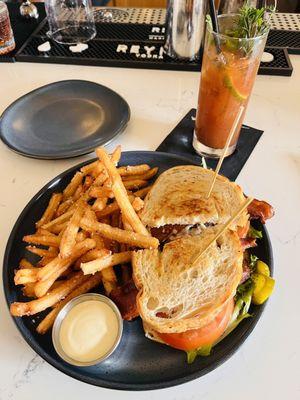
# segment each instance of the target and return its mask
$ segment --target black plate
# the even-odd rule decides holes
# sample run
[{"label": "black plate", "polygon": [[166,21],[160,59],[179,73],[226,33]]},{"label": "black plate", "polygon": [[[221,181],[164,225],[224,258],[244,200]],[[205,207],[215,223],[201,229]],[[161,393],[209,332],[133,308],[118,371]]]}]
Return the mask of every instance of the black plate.
[{"label": "black plate", "polygon": [[124,130],[130,118],[130,109],[126,101],[114,91],[104,86],[92,82],[80,80],[67,80],[50,84],[39,88],[23,96],[10,105],[4,112],[0,121],[0,138],[9,148],[18,153],[30,157],[44,159],[59,159],[79,156],[90,152],[96,147],[107,143]]},{"label": "black plate", "polygon": [[[139,318],[133,322],[124,322],[124,333],[120,345],[111,357],[98,366],[86,367],[74,367],[61,360],[54,350],[49,332],[44,336],[36,334],[35,329],[39,319],[35,317],[13,318],[23,337],[38,354],[56,368],[78,380],[98,386],[116,389],[137,390],[157,389],[180,384],[197,378],[209,372],[225,361],[237,350],[254,328],[262,313],[264,306],[255,306],[250,310],[254,317],[244,320],[237,329],[215,347],[210,357],[197,358],[193,364],[187,365],[185,353],[151,341],[145,338]],[[22,294],[20,289],[15,287],[13,282],[14,270],[25,253],[25,245],[22,241],[23,235],[34,231],[34,221],[38,220],[46,206],[51,195],[55,191],[61,191],[68,183],[76,170],[87,163],[83,163],[64,172],[47,184],[29,203],[22,212],[13,229],[8,242],[4,259],[3,275],[4,289],[8,304],[22,300]],[[173,154],[154,152],[125,152],[122,156],[121,165],[147,163],[153,166],[159,166],[159,173],[171,167],[184,164],[192,164],[188,159]],[[263,230],[263,236],[254,252],[257,256],[268,264],[272,270],[273,263],[271,246],[267,232],[261,224],[257,223],[255,227]]]}]

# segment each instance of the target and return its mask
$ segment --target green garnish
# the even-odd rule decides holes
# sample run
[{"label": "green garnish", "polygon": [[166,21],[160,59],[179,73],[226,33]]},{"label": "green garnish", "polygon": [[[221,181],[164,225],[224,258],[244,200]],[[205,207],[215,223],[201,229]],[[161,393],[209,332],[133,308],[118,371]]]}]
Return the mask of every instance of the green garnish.
[{"label": "green garnish", "polygon": [[187,353],[187,360],[188,364],[189,364],[193,363],[196,357],[199,356],[203,356],[205,357],[210,355],[212,347],[212,345],[206,345],[208,346],[203,346],[197,349],[185,352]]},{"label": "green garnish", "polygon": [[258,257],[252,254],[250,256],[250,261],[249,266],[252,272],[253,271],[256,269],[256,265],[257,263]]},{"label": "green garnish", "polygon": [[268,19],[265,18],[266,12],[270,12],[271,14],[275,11],[275,7],[265,7],[259,8],[253,7],[249,5],[249,1],[246,2],[240,9],[236,20],[235,25],[231,31],[227,31],[226,34],[233,37],[238,38],[254,38],[263,35],[269,31],[270,25],[270,15]]},{"label": "green garnish", "polygon": [[252,228],[251,224],[247,235],[252,238],[256,238],[261,239],[263,237],[262,232],[263,231],[256,230],[253,226]]},{"label": "green garnish", "polygon": [[[227,48],[231,51],[240,49],[244,51],[246,57],[251,52],[254,46],[254,41],[249,41],[248,39],[256,38],[268,33],[270,26],[270,19],[274,11],[275,13],[275,7],[267,7],[257,8],[250,6],[247,0],[243,7],[241,7],[239,11],[232,29],[227,29],[225,32],[226,35],[233,38],[232,40],[228,39],[226,43]],[[240,39],[242,43],[238,43],[235,39]],[[267,13],[268,13],[268,17],[266,18]]]}]

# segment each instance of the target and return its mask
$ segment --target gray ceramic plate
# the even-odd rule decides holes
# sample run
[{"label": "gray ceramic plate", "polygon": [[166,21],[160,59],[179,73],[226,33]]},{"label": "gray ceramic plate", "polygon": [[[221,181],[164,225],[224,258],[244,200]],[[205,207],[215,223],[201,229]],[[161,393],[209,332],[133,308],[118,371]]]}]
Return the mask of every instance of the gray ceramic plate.
[{"label": "gray ceramic plate", "polygon": [[130,118],[130,109],[126,101],[115,92],[104,86],[92,82],[80,80],[67,80],[50,84],[37,89],[18,99],[5,110],[0,120],[0,137],[7,146],[14,151],[25,156],[43,159],[58,159],[74,157],[88,153],[98,146],[106,144],[124,130]]}]

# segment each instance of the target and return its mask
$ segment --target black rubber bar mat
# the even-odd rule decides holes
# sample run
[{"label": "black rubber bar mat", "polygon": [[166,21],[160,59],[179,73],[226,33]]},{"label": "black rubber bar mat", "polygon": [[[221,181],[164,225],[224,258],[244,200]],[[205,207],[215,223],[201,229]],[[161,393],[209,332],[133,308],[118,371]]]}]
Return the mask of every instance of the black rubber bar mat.
[{"label": "black rubber bar mat", "polygon": [[[181,155],[193,160],[197,164],[201,165],[201,157],[196,154],[193,148],[192,144],[194,125],[194,118],[196,114],[196,109],[191,109],[159,146],[155,151],[167,152]],[[260,138],[263,133],[263,131],[244,125],[243,124],[236,151],[230,156],[226,158],[223,162],[220,173],[233,181],[236,179],[255,147]],[[205,158],[206,163],[209,168],[215,169],[218,161],[215,159]]]},{"label": "black rubber bar mat", "polygon": [[20,3],[7,3],[8,10],[10,16],[11,24],[13,31],[16,45],[15,49],[11,52],[5,55],[0,55],[0,62],[14,62],[15,60],[14,56],[21,47],[45,17],[45,11],[43,3],[35,3],[38,9],[39,14],[39,18],[37,20],[33,19],[26,20],[20,16],[19,11]]},{"label": "black rubber bar mat", "polygon": [[[168,57],[164,52],[163,46],[164,42],[165,26],[161,25],[124,23],[96,23],[97,33],[96,38],[88,42],[89,48],[81,53],[72,53],[68,46],[61,45],[51,41],[51,50],[45,54],[38,51],[37,47],[49,39],[46,35],[48,28],[46,19],[32,35],[19,51],[16,56],[17,61],[48,63],[75,64],[80,65],[91,65],[134,68],[159,69],[193,71],[200,71],[201,67],[201,61],[187,61]],[[266,48],[267,51],[273,54],[274,58],[271,63],[262,63],[258,73],[263,74],[290,76],[292,73],[292,68],[287,51],[281,48]]]},{"label": "black rubber bar mat", "polygon": [[287,48],[289,54],[300,54],[300,31],[286,30],[271,30],[269,33],[267,41],[267,46],[276,47],[283,47]]}]

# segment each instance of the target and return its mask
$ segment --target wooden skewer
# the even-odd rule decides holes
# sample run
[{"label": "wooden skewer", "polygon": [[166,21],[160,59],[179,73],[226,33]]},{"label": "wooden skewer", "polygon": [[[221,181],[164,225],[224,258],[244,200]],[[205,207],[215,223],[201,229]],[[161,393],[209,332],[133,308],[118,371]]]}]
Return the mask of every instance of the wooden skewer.
[{"label": "wooden skewer", "polygon": [[224,232],[232,223],[248,206],[253,200],[254,199],[250,197],[249,196],[236,212],[221,228],[217,233],[209,242],[205,248],[202,251],[194,260],[192,263],[191,267],[193,267],[197,262],[200,258],[208,249]]},{"label": "wooden skewer", "polygon": [[214,170],[214,175],[208,192],[206,198],[208,199],[210,196],[212,191],[218,174],[222,165],[225,155],[230,144],[234,134],[236,131],[239,122],[243,112],[244,112],[245,107],[241,106],[237,115],[235,119],[229,135],[228,135],[221,157],[220,156],[215,172]]}]

